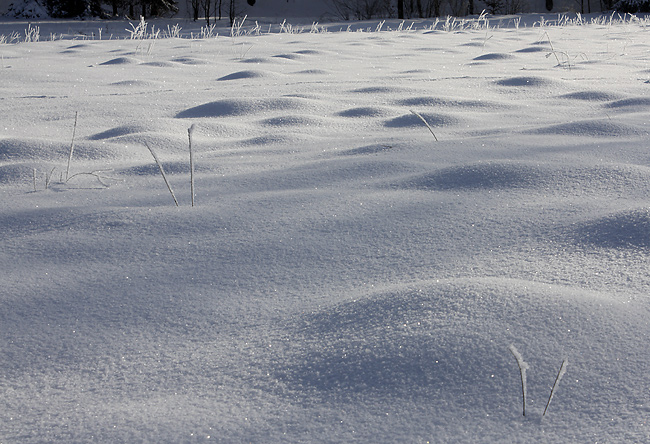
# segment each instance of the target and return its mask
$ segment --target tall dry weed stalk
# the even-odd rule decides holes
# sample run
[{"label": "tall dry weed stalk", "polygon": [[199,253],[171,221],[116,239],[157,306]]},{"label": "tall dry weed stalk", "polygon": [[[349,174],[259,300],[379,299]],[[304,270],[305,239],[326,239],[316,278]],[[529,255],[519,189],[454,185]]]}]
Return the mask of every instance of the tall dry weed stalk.
[{"label": "tall dry weed stalk", "polygon": [[194,178],[194,163],[193,159],[192,140],[192,135],[195,129],[195,125],[193,123],[189,129],[188,128],[189,150],[190,172],[190,177],[191,199],[191,206],[194,207],[195,201]]},{"label": "tall dry weed stalk", "polygon": [[155,161],[164,180],[167,187],[171,194],[177,208],[179,205],[174,193],[168,180],[161,162],[160,162],[158,157],[155,152],[147,142],[144,142],[145,145],[152,155]]}]

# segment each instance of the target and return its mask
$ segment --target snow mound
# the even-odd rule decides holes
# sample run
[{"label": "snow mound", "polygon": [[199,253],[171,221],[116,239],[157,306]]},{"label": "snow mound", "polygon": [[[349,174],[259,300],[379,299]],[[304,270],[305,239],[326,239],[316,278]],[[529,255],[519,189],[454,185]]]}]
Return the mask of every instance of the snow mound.
[{"label": "snow mound", "polygon": [[495,109],[505,108],[506,106],[497,102],[480,100],[457,99],[453,99],[438,97],[424,96],[422,97],[414,97],[401,99],[396,102],[399,105],[411,107],[421,106],[440,107],[453,108],[461,110],[466,109],[470,109],[474,110],[479,109],[483,109],[487,111],[491,111]]},{"label": "snow mound", "polygon": [[173,62],[185,65],[195,66],[196,65],[205,65],[209,64],[209,62],[205,60],[199,58],[193,57],[177,57],[172,59]]},{"label": "snow mound", "polygon": [[[178,148],[182,147],[187,148],[187,132],[188,126],[183,122],[172,119],[161,118],[152,121],[132,123],[125,125],[116,126],[88,136],[88,140],[101,142],[105,141],[115,145],[120,145],[137,143],[141,144],[145,142],[150,143],[153,148],[171,149],[172,146]],[[222,124],[219,128],[224,128]]]},{"label": "snow mound", "polygon": [[150,88],[152,87],[159,88],[164,84],[158,81],[144,80],[133,80],[125,80],[111,83],[110,86],[124,87],[137,89],[138,88]]},{"label": "snow mound", "polygon": [[613,137],[631,136],[647,134],[644,130],[635,126],[603,119],[591,119],[581,121],[552,125],[547,126],[528,131],[529,133],[536,134],[560,135],[586,137],[598,137],[602,138]]},{"label": "snow mound", "polygon": [[388,180],[396,174],[403,174],[412,172],[412,166],[408,163],[374,158],[370,159],[352,157],[338,156],[332,159],[310,162],[303,165],[287,168],[281,171],[271,171],[254,174],[241,174],[231,179],[234,187],[244,186],[255,191],[306,190],[321,189],[340,186],[351,187],[359,186],[366,187],[369,183],[384,180]]},{"label": "snow mound", "polygon": [[548,87],[552,86],[554,82],[548,79],[543,77],[527,76],[516,76],[498,80],[495,83],[500,86],[511,87],[529,87],[533,88]]},{"label": "snow mound", "polygon": [[305,56],[304,54],[294,53],[285,53],[287,54],[282,54],[274,55],[273,57],[291,60],[299,60],[304,58]]},{"label": "snow mound", "polygon": [[356,89],[351,90],[350,92],[358,94],[368,94],[372,95],[381,94],[398,94],[408,90],[403,87],[379,86],[373,86],[371,87],[367,87]]},{"label": "snow mound", "polygon": [[[386,120],[384,124],[385,128],[407,128],[424,127],[424,124],[420,118],[414,114],[410,113],[401,116]],[[432,127],[446,127],[458,125],[460,121],[460,119],[454,116],[447,114],[422,112],[424,113],[419,113],[427,122]]]},{"label": "snow mound", "polygon": [[311,127],[323,127],[332,125],[332,121],[319,116],[299,115],[281,115],[273,118],[265,119],[261,123],[262,125],[274,127],[298,127],[302,126]]},{"label": "snow mound", "polygon": [[91,140],[101,140],[113,138],[125,135],[149,131],[150,129],[149,127],[143,124],[131,124],[133,125],[128,125],[116,127],[95,134],[88,137]]},{"label": "snow mound", "polygon": [[219,117],[227,117],[256,114],[270,111],[303,110],[313,107],[309,100],[298,98],[291,98],[283,97],[272,99],[225,99],[207,103],[190,108],[180,112],[175,116],[178,118],[196,118]]},{"label": "snow mound", "polygon": [[130,153],[133,158],[140,157],[136,154],[138,150],[142,153],[148,153],[147,145],[153,148],[158,153],[166,152],[169,153],[187,153],[188,143],[187,129],[184,131],[179,131],[167,133],[163,132],[140,132],[113,137],[109,140],[112,146],[123,147],[122,151],[127,154]]},{"label": "snow mound", "polygon": [[402,180],[392,187],[400,188],[437,191],[511,189],[522,189],[535,190],[540,193],[563,196],[576,195],[620,195],[633,194],[641,197],[650,193],[650,169],[642,166],[597,165],[577,167],[552,163],[508,162],[494,161],[448,167],[425,173],[421,173]]},{"label": "snow mound", "polygon": [[140,60],[130,57],[119,57],[112,59],[98,64],[101,66],[122,65],[134,65],[139,64],[142,62]]},{"label": "snow mound", "polygon": [[[296,345],[288,365],[279,363],[278,377],[307,391],[316,391],[326,398],[355,399],[359,397],[386,396],[427,402],[432,416],[447,409],[470,410],[472,416],[514,417],[519,407],[517,367],[508,350],[508,344],[515,344],[531,365],[531,378],[529,382],[530,408],[540,414],[548,395],[548,389],[562,360],[568,356],[570,377],[564,380],[553,405],[554,421],[562,421],[562,413],[580,409],[605,418],[610,413],[608,396],[599,389],[604,379],[619,387],[648,386],[641,370],[644,365],[643,354],[648,351],[648,345],[634,337],[650,334],[650,330],[643,317],[647,312],[613,300],[607,296],[559,286],[497,278],[476,278],[431,281],[377,291],[299,318],[289,334]],[[604,342],[587,350],[581,345],[591,337],[602,337]],[[610,349],[610,343],[625,344],[622,348]]]},{"label": "snow mound", "polygon": [[[248,58],[239,60],[239,63],[252,64],[269,64],[280,63],[283,59],[280,58],[266,57],[250,57],[252,58]],[[288,61],[288,59],[284,59],[284,60]]]},{"label": "snow mound", "polygon": [[615,100],[621,96],[619,94],[601,91],[580,91],[576,92],[567,94],[560,96],[562,98],[579,100],[588,101],[603,102]]},{"label": "snow mound", "polygon": [[[289,145],[292,143],[299,143],[302,141],[295,137],[291,137],[287,135],[267,135],[263,136],[258,136],[250,138],[245,139],[238,142],[237,145],[244,146],[259,146],[264,147],[272,145],[282,144]],[[236,153],[239,155],[242,153]]]},{"label": "snow mound", "polygon": [[22,163],[14,163],[16,164],[0,165],[0,184],[14,184],[20,182],[26,182],[32,179],[34,174],[33,165],[29,165]]},{"label": "snow mound", "polygon": [[44,161],[51,160],[59,160],[63,158],[68,154],[70,146],[68,141],[68,144],[53,141],[45,139],[27,138],[6,138],[0,140],[0,161],[11,161],[40,160]]},{"label": "snow mound", "polygon": [[[151,163],[121,169],[116,171],[121,174],[130,176],[132,175],[141,176],[156,176],[160,175],[159,167],[154,163],[153,158]],[[164,169],[167,174],[189,174],[190,170],[189,162],[169,161],[164,161]],[[195,170],[199,170],[199,168],[195,168]]]},{"label": "snow mound", "polygon": [[303,55],[308,55],[321,56],[326,55],[331,53],[329,52],[328,52],[320,50],[309,49],[305,49],[303,50],[299,50],[295,51],[296,54]]},{"label": "snow mound", "polygon": [[150,62],[146,62],[141,64],[143,66],[148,66],[160,68],[172,68],[176,66],[174,63],[166,61],[154,61]]},{"label": "snow mound", "polygon": [[624,211],[581,223],[574,227],[574,236],[576,241],[583,244],[601,248],[644,249],[650,248],[650,211],[647,207],[635,210]]},{"label": "snow mound", "polygon": [[630,108],[637,109],[641,111],[647,111],[650,104],[650,97],[633,97],[615,101],[606,105],[607,108],[624,108],[628,109]]},{"label": "snow mound", "polygon": [[590,194],[598,194],[615,196],[628,194],[642,196],[650,193],[650,168],[642,166],[626,165],[604,165],[598,164],[591,166],[586,165],[581,167],[571,166],[556,166],[545,175],[549,179],[545,185],[546,189],[554,189],[560,193],[570,193],[579,195]]},{"label": "snow mound", "polygon": [[296,74],[317,75],[331,75],[332,73],[331,71],[323,69],[308,69],[306,70],[302,70],[295,73]]},{"label": "snow mound", "polygon": [[520,53],[532,53],[543,52],[547,52],[551,51],[551,47],[535,46],[531,46],[529,47],[523,48],[515,51],[515,52]]},{"label": "snow mound", "polygon": [[347,109],[338,113],[337,115],[343,117],[359,118],[378,117],[384,117],[393,114],[391,110],[379,107],[369,106],[365,107],[358,107]]},{"label": "snow mound", "polygon": [[395,149],[388,145],[379,145],[373,144],[375,145],[369,145],[356,148],[349,149],[341,152],[341,155],[351,155],[349,156],[363,155],[376,154],[388,151]]},{"label": "snow mound", "polygon": [[277,75],[268,71],[252,70],[245,70],[229,74],[218,79],[219,81],[236,80],[246,79],[267,78],[271,78]]},{"label": "snow mound", "polygon": [[539,169],[527,164],[506,162],[488,162],[475,164],[457,166],[445,168],[429,173],[421,174],[405,180],[398,186],[410,189],[446,191],[458,190],[499,189],[507,189],[526,188],[538,186],[543,177]]},{"label": "snow mound", "polygon": [[475,61],[496,61],[507,60],[515,58],[516,57],[511,54],[501,53],[490,53],[486,54],[483,54],[472,59]]}]

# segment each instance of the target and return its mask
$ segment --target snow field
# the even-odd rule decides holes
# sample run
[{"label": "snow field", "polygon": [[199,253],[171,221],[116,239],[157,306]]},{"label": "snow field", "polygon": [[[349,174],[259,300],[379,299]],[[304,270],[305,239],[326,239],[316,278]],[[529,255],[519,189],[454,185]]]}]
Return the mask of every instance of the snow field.
[{"label": "snow field", "polygon": [[[629,22],[580,26],[439,31],[253,35],[234,38],[90,41],[62,40],[1,46],[3,118],[0,137],[0,278],[1,442],[531,442],[646,442],[650,437],[648,422],[650,163],[648,155],[649,48],[645,25]],[[63,183],[75,113],[79,114],[71,173],[110,169],[108,188],[89,175]],[[528,417],[522,418],[519,373],[508,345],[514,344],[528,364]],[[190,208],[187,128],[195,124],[196,207]],[[152,145],[163,163],[181,207],[176,208],[144,143]],[[540,418],[563,358],[570,362],[543,422]],[[412,110],[422,115],[435,131],[437,142]]]}]

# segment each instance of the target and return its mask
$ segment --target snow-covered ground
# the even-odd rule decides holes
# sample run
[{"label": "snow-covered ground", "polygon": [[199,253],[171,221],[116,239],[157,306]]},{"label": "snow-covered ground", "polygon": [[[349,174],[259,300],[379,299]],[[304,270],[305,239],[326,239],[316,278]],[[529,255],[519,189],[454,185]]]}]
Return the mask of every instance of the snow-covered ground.
[{"label": "snow-covered ground", "polygon": [[[513,19],[497,27],[467,22],[450,31],[428,22],[354,24],[367,32],[346,32],[346,23],[323,33],[252,32],[247,26],[234,38],[222,27],[217,38],[124,39],[126,23],[112,21],[101,37],[0,45],[0,407],[1,443],[184,442],[261,443],[650,442],[650,30],[644,18],[551,26],[529,17],[517,28]],[[529,365],[527,415],[523,418],[520,375],[509,345],[514,345]],[[41,35],[80,36],[69,23],[46,22]],[[191,207],[188,129],[193,126],[195,206]],[[176,206],[145,143],[156,151],[180,205]],[[545,417],[540,418],[563,359],[569,362]],[[20,22],[7,22],[0,29],[6,35]],[[107,25],[84,21],[88,29]]]}]

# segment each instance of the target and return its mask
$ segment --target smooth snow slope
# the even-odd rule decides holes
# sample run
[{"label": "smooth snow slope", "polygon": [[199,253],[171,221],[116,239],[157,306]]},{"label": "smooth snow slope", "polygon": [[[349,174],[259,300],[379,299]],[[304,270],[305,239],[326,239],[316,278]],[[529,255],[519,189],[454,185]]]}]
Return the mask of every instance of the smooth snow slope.
[{"label": "smooth snow slope", "polygon": [[[261,443],[364,442],[649,442],[650,155],[648,150],[650,47],[645,20],[582,25],[443,30],[420,27],[398,32],[399,22],[383,24],[384,31],[253,35],[204,39],[58,41],[1,45],[0,197],[0,441],[9,443],[74,442],[257,442]],[[522,418],[519,374],[510,344],[528,361],[528,417]],[[196,206],[191,208],[187,129],[194,125]],[[544,421],[540,418],[560,365],[568,357],[568,366]],[[157,152],[181,206],[177,209],[145,143]],[[76,113],[77,121],[69,180],[65,179]],[[439,142],[413,112],[419,113],[430,125]]]}]

